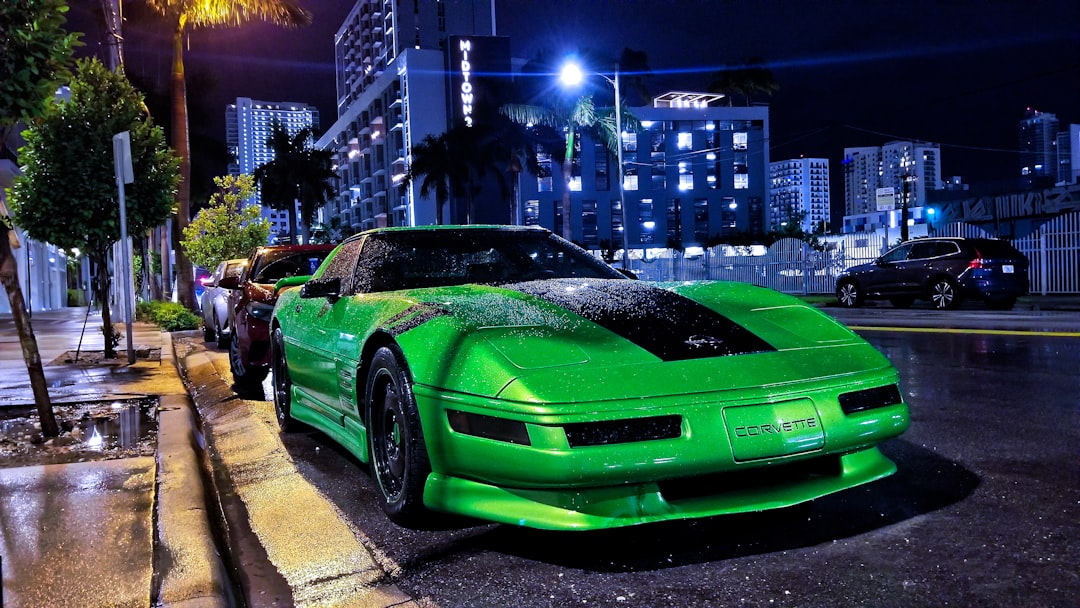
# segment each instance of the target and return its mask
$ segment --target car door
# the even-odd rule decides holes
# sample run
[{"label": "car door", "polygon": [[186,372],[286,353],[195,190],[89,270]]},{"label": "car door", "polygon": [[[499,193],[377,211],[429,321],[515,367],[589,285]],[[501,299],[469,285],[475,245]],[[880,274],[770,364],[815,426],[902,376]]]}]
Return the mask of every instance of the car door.
[{"label": "car door", "polygon": [[931,261],[938,256],[938,250],[937,241],[915,241],[912,245],[906,260],[899,264],[899,279],[897,289],[899,293],[914,295],[921,295],[924,288],[933,272]]},{"label": "car door", "polygon": [[867,292],[871,294],[878,294],[887,295],[897,293],[900,289],[903,279],[906,263],[912,244],[905,243],[890,250],[875,261],[875,267],[864,280],[864,285]]},{"label": "car door", "polygon": [[312,407],[338,424],[342,424],[341,408],[339,403],[338,376],[342,358],[339,352],[337,336],[341,325],[346,322],[343,312],[346,308],[345,302],[353,292],[352,282],[360,241],[347,241],[312,281],[318,282],[338,281],[338,287],[334,296],[320,296],[293,300],[293,309],[287,312],[291,318],[291,327],[296,328],[287,338],[286,352],[293,383],[315,401]]}]

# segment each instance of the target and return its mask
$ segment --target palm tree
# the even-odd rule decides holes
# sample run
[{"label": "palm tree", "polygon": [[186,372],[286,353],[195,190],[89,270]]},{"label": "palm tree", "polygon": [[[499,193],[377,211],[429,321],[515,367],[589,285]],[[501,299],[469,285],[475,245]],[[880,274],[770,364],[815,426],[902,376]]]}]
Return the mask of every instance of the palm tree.
[{"label": "palm tree", "polygon": [[[604,141],[609,153],[616,155],[621,141],[620,134],[616,132],[616,116],[614,107],[596,108],[591,94],[580,97],[570,108],[550,107],[521,104],[508,104],[500,108],[500,112],[518,124],[529,126],[541,125],[566,131],[565,145],[556,150],[547,150],[558,157],[562,163],[563,184],[562,201],[562,236],[568,240],[572,238],[570,183],[575,142],[578,133],[588,132]],[[621,114],[623,131],[636,131],[641,123],[622,105]],[[622,170],[620,166],[618,179],[622,179]]]},{"label": "palm tree", "polygon": [[707,88],[708,92],[725,94],[728,98],[728,105],[732,104],[734,94],[743,95],[745,105],[749,105],[755,93],[763,93],[769,97],[779,89],[771,71],[765,65],[764,61],[760,58],[755,57],[750,59],[742,65],[736,66],[728,66],[723,70],[714,74],[712,79]]},{"label": "palm tree", "polygon": [[[185,34],[192,29],[204,27],[227,26],[238,27],[252,20],[260,20],[287,26],[307,25],[311,23],[312,15],[300,6],[298,0],[144,0],[148,5],[167,20],[172,28],[173,37],[172,86],[172,146],[180,159],[180,172],[181,180],[177,196],[177,210],[174,222],[174,235],[181,235],[190,220],[190,206],[191,170],[186,90],[183,56]],[[182,248],[176,247],[177,286],[180,302],[190,308],[195,309],[193,268]]]},{"label": "palm tree", "polygon": [[[277,122],[272,127],[271,134],[266,143],[274,153],[274,159],[257,167],[254,175],[260,186],[263,202],[278,210],[285,210],[289,213],[291,242],[296,243],[296,226],[300,226],[304,244],[310,242],[310,230],[316,212],[335,193],[329,182],[338,176],[332,169],[331,151],[311,148],[310,144],[315,131],[309,127],[303,128],[290,135],[284,126]],[[300,217],[296,216],[296,202],[300,202]]]},{"label": "palm tree", "polygon": [[413,183],[418,177],[423,176],[420,186],[420,197],[435,196],[436,225],[443,225],[443,208],[453,195],[458,195],[466,192],[471,170],[468,163],[467,156],[456,149],[457,138],[449,132],[436,135],[428,135],[411,149],[410,160],[405,179],[405,184]]}]

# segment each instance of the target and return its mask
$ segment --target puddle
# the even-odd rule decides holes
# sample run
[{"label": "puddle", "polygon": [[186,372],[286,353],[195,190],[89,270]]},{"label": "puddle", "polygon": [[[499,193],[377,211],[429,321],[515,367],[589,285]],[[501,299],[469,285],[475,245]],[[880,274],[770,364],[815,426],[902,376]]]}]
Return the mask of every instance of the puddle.
[{"label": "puddle", "polygon": [[130,457],[155,454],[157,438],[157,398],[101,401],[76,404],[54,405],[53,409],[61,431],[60,437],[42,439],[36,409],[23,407],[0,409],[0,467],[26,466],[36,464],[51,464]]}]

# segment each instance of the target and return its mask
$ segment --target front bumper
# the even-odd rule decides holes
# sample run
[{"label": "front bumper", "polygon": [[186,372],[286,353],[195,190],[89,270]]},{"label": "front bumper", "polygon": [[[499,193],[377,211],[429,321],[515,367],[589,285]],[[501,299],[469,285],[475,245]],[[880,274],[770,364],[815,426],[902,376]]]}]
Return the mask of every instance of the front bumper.
[{"label": "front bumper", "polygon": [[[890,371],[842,381],[818,382],[778,395],[765,388],[738,390],[735,395],[717,394],[683,395],[619,404],[566,404],[563,409],[574,413],[558,413],[556,406],[499,402],[414,386],[433,473],[426,484],[424,502],[429,508],[501,522],[547,529],[591,529],[775,508],[796,504],[884,477],[896,468],[874,445],[903,432],[908,427],[908,408],[902,401],[845,415],[839,404],[840,393],[896,383],[895,372]],[[491,423],[492,436],[449,422],[466,414]],[[584,441],[566,429],[581,427],[600,428]],[[604,434],[611,425],[623,429]],[[519,432],[505,432],[512,424]]]}]

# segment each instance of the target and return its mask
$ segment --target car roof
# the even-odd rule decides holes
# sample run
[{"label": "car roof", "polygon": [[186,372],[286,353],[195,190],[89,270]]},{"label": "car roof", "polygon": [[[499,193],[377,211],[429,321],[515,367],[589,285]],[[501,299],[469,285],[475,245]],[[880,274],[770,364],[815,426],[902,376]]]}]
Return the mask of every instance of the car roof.
[{"label": "car roof", "polygon": [[376,228],[365,231],[349,237],[346,242],[359,239],[373,234],[403,232],[460,232],[465,231],[486,232],[551,234],[549,230],[538,226],[523,226],[484,224],[468,225],[452,225],[401,226]]}]

